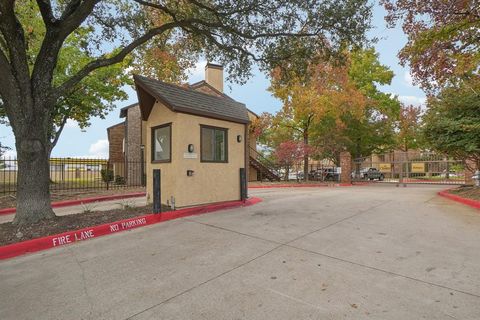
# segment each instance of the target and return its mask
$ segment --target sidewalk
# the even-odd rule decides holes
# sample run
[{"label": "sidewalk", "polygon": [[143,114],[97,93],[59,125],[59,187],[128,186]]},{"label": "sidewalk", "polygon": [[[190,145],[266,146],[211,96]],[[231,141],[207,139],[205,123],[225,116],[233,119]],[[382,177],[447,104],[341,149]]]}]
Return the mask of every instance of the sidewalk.
[{"label": "sidewalk", "polygon": [[[119,199],[99,202],[89,203],[82,205],[76,205],[72,206],[55,208],[53,209],[56,214],[60,216],[81,213],[88,209],[94,211],[104,211],[113,209],[118,208],[120,209],[122,205],[128,204],[130,206],[136,206],[134,207],[144,206],[147,204],[146,197],[135,197],[137,198]],[[13,212],[12,214],[0,215],[0,223],[12,222],[15,214]]]}]

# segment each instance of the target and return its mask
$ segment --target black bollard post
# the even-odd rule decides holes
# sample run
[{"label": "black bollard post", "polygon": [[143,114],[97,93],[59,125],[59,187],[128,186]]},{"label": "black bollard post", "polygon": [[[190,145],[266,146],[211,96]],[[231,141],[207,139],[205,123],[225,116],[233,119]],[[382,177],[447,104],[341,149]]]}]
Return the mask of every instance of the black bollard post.
[{"label": "black bollard post", "polygon": [[161,170],[159,169],[154,169],[153,172],[153,213],[158,214],[156,213],[161,213]]}]

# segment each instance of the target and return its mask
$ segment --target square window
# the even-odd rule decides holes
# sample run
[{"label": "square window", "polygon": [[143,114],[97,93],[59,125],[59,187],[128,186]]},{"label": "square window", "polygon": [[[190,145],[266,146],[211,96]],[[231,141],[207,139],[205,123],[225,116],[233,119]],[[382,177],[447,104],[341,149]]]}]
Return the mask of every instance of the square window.
[{"label": "square window", "polygon": [[201,126],[201,162],[228,162],[228,146],[227,139],[228,141],[227,129],[223,128],[212,127],[206,126]]},{"label": "square window", "polygon": [[166,124],[152,128],[152,162],[171,162],[171,124]]}]

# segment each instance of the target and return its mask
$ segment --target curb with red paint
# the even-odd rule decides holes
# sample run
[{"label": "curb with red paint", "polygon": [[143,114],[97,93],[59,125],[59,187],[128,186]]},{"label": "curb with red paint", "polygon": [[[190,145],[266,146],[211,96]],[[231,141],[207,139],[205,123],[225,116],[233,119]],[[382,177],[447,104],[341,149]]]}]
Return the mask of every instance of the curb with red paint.
[{"label": "curb with red paint", "polygon": [[449,189],[442,191],[438,192],[438,195],[463,204],[474,208],[480,209],[480,201],[466,198],[461,197],[457,195],[452,194],[447,191],[451,189]]},{"label": "curb with red paint", "polygon": [[252,189],[262,189],[281,188],[300,188],[321,187],[347,187],[359,185],[369,185],[366,183],[336,183],[334,184],[290,184],[268,185],[262,185],[250,186],[247,188]]},{"label": "curb with red paint", "polygon": [[262,185],[250,186],[247,188],[252,189],[260,189],[279,188],[295,188],[300,187],[298,188],[307,187],[326,187],[329,185],[325,184],[281,184],[277,185]]},{"label": "curb with red paint", "polygon": [[[115,200],[146,196],[146,192],[135,192],[137,193],[120,194],[95,197],[85,198],[72,200],[68,200],[56,202],[51,203],[52,208],[57,208],[62,207],[79,205],[88,203],[108,201]],[[16,208],[5,208],[0,210],[0,215],[12,214],[16,212]]]},{"label": "curb with red paint", "polygon": [[0,260],[6,259],[22,255],[27,253],[31,253],[65,245],[72,243],[132,229],[163,222],[184,217],[202,214],[221,210],[253,205],[262,201],[262,198],[252,197],[245,201],[232,201],[196,207],[187,208],[174,211],[165,212],[160,214],[150,214],[127,219],[67,232],[20,242],[0,247]]}]

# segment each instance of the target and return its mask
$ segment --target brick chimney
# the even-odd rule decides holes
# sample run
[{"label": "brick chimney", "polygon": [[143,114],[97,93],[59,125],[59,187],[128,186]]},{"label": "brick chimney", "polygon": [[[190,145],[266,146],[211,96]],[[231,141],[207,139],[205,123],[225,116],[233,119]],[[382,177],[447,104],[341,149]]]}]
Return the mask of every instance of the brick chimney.
[{"label": "brick chimney", "polygon": [[223,66],[215,64],[209,63],[208,62],[205,68],[205,81],[214,88],[219,91],[223,93]]}]

